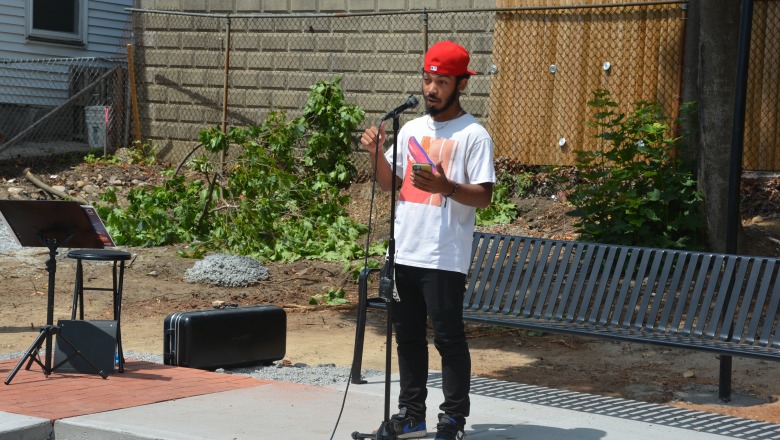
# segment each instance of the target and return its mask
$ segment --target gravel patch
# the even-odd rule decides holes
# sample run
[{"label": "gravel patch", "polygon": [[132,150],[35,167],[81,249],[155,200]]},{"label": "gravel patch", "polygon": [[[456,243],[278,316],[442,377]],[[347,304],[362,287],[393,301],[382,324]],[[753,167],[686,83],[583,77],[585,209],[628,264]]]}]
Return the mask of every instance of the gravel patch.
[{"label": "gravel patch", "polygon": [[244,287],[269,278],[269,270],[259,261],[249,257],[224,254],[211,254],[195,263],[193,267],[186,270],[184,279],[188,282],[208,284],[227,287]]},{"label": "gravel patch", "polygon": [[[215,371],[219,373],[241,375],[261,379],[282,382],[286,382],[318,386],[328,386],[346,384],[350,374],[350,368],[337,366],[333,364],[321,364],[312,366],[302,363],[287,365],[281,361],[268,366],[262,365],[238,368],[220,369]],[[127,352],[124,358],[160,364],[163,364],[163,356],[159,354]],[[382,371],[366,369],[362,371],[363,378],[384,375]],[[19,358],[23,356],[24,352],[0,354],[0,360]]]}]

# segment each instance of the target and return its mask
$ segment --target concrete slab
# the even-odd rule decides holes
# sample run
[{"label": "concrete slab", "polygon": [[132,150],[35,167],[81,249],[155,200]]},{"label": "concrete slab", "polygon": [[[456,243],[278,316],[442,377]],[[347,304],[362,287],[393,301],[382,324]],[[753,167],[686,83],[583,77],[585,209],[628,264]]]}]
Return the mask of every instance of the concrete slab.
[{"label": "concrete slab", "polygon": [[53,427],[51,421],[47,419],[27,416],[4,412],[0,412],[0,439],[5,440],[38,440],[51,438],[53,431]]},{"label": "concrete slab", "polygon": [[[350,385],[345,401],[343,387],[319,387],[282,383],[276,383],[59,420],[53,425],[57,440],[80,439],[123,440],[154,438],[176,440],[211,439],[330,439],[344,401],[345,407],[333,439],[349,439],[353,431],[370,432],[379,426],[384,414],[384,382],[381,376],[364,385]],[[719,440],[728,439],[780,439],[780,426],[713,414],[633,401],[551,389],[475,377],[472,384],[472,411],[466,430],[468,439],[620,440],[631,439]],[[441,396],[441,378],[439,373],[431,372],[427,423],[430,431],[435,431],[437,409]],[[391,387],[391,412],[396,410],[397,376],[393,376]]]}]

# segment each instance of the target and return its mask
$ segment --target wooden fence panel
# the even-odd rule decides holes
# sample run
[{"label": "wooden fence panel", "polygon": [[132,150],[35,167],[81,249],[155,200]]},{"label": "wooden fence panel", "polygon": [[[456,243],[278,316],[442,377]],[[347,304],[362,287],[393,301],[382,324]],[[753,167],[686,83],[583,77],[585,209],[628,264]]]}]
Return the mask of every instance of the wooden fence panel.
[{"label": "wooden fence panel", "polygon": [[[630,111],[637,101],[658,101],[667,115],[676,115],[678,105],[679,55],[681,50],[682,10],[679,4],[662,5],[579,8],[571,6],[604,5],[610,2],[587,0],[528,0],[521,2],[508,0],[498,2],[499,7],[559,6],[542,10],[503,11],[498,13],[494,35],[494,62],[498,68],[492,83],[488,125],[497,146],[496,155],[509,157],[531,165],[573,165],[575,149],[593,150],[598,144],[587,124],[594,112],[586,105],[597,88],[605,88],[625,112]],[[526,111],[511,111],[516,106]]]},{"label": "wooden fence panel", "polygon": [[780,0],[758,0],[754,4],[749,72],[743,156],[743,168],[747,170],[760,171],[780,171],[780,104],[780,43]]}]

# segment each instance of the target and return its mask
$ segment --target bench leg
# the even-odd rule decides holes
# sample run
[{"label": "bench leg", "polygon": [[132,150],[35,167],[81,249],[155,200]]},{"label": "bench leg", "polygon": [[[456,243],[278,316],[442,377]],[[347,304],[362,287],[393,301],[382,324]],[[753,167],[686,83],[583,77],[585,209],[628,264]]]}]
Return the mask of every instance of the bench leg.
[{"label": "bench leg", "polygon": [[359,296],[358,313],[357,317],[355,341],[351,371],[351,383],[356,384],[363,384],[367,382],[361,376],[362,365],[362,360],[365,332],[367,305],[368,300],[367,295],[367,288],[368,276],[371,271],[367,267],[360,271],[358,292]]},{"label": "bench leg", "polygon": [[720,370],[719,393],[719,398],[725,402],[730,402],[731,398],[732,366],[732,356],[722,355],[720,357]]}]

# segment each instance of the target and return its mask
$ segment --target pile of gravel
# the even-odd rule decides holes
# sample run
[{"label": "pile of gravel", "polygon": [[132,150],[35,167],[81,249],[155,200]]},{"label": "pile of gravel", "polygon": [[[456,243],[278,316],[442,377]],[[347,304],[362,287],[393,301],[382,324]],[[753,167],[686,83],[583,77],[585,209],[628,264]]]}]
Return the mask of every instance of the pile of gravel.
[{"label": "pile of gravel", "polygon": [[[280,361],[270,365],[260,365],[236,368],[219,369],[215,370],[220,373],[240,375],[261,379],[282,382],[287,382],[319,386],[328,386],[346,384],[350,374],[350,368],[337,366],[333,364],[321,364],[312,366],[302,363],[288,365],[284,362]],[[154,354],[129,352],[124,354],[127,359],[163,364],[163,355]],[[384,375],[382,371],[366,369],[362,371],[363,378]]]},{"label": "pile of gravel", "polygon": [[[269,366],[257,366],[241,368],[227,369],[219,369],[218,372],[241,375],[262,379],[283,382],[287,382],[319,386],[330,386],[342,384],[346,384],[349,378],[350,372],[350,368],[346,367],[340,367],[333,364],[321,364],[313,366],[302,364],[285,365],[280,362]],[[380,376],[385,373],[375,370],[362,370],[362,377]]]},{"label": "pile of gravel", "polygon": [[[312,366],[300,363],[286,366],[283,362],[278,362],[268,366],[261,365],[248,367],[223,369],[217,369],[218,373],[241,375],[261,379],[282,382],[286,382],[318,386],[346,385],[350,374],[350,368],[336,366],[332,364],[323,364]],[[124,358],[135,360],[163,364],[163,356],[158,354],[127,352]],[[20,358],[25,354],[23,352],[0,354],[0,360]],[[363,378],[384,375],[380,370],[362,370]]]},{"label": "pile of gravel", "polygon": [[191,268],[186,270],[184,279],[188,282],[195,283],[202,283],[226,287],[244,287],[269,278],[269,270],[260,262],[249,257],[224,254],[212,254],[199,261]]}]

